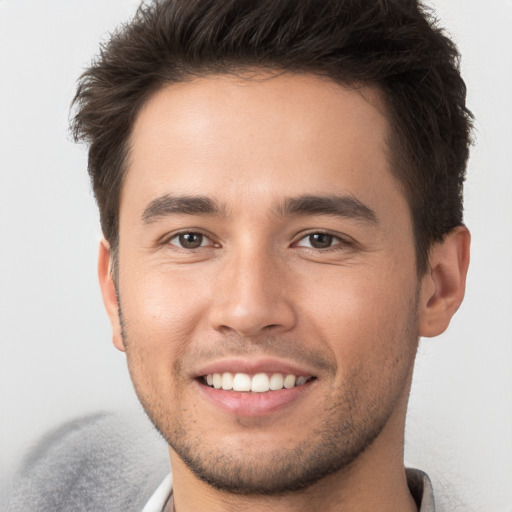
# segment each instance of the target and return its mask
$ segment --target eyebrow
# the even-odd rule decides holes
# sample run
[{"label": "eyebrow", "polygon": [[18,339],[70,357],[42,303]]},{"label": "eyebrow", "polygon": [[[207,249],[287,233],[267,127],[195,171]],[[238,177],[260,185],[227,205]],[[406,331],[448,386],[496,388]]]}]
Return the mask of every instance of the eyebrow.
[{"label": "eyebrow", "polygon": [[180,196],[164,195],[153,200],[145,209],[142,215],[142,219],[144,223],[150,223],[160,218],[171,215],[183,214],[192,215],[225,216],[225,211],[213,200],[205,196],[188,196],[184,195]]},{"label": "eyebrow", "polygon": [[303,215],[301,214],[326,215],[340,217],[373,223],[377,223],[377,216],[374,211],[355,197],[351,195],[303,195],[298,197],[286,199],[284,206],[279,209],[279,215]]},{"label": "eyebrow", "polygon": [[[327,215],[369,222],[377,224],[377,217],[374,211],[352,195],[303,195],[296,197],[288,198],[277,209],[278,216],[303,215]],[[142,215],[143,222],[148,224],[166,216],[183,214],[188,215],[202,215],[222,217],[226,215],[226,209],[207,196],[188,196],[184,195],[174,196],[167,194],[153,200],[145,209]]]}]

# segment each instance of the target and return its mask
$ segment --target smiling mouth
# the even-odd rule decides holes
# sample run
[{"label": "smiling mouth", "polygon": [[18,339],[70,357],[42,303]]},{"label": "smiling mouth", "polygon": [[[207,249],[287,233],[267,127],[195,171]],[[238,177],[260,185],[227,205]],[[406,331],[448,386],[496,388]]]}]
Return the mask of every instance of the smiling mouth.
[{"label": "smiling mouth", "polygon": [[198,379],[201,383],[212,388],[227,391],[243,392],[264,393],[271,391],[278,391],[284,389],[289,389],[302,386],[316,378],[310,375],[298,376],[291,374],[274,373],[270,374],[264,373],[258,373],[254,374],[225,372],[203,375]]}]

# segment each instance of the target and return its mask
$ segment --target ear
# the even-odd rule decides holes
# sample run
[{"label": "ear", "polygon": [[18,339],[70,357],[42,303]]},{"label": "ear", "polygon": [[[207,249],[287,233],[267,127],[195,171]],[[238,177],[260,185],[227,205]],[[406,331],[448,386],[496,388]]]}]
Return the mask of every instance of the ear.
[{"label": "ear", "polygon": [[112,326],[113,338],[113,343],[116,348],[122,351],[125,350],[122,334],[119,312],[119,308],[115,285],[112,275],[110,246],[106,240],[102,239],[99,246],[98,265],[98,275],[103,301]]},{"label": "ear", "polygon": [[463,299],[465,291],[466,276],[469,263],[470,234],[466,226],[459,226],[446,235],[444,239],[432,247],[429,257],[429,269],[422,279],[419,310],[419,336],[430,337],[437,336],[446,330],[452,317],[459,307]]}]

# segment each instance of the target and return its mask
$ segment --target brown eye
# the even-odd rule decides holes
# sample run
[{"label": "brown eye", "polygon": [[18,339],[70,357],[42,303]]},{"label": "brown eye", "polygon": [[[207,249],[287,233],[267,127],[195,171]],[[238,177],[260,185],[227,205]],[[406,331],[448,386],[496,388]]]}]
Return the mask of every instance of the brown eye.
[{"label": "brown eye", "polygon": [[327,249],[342,243],[342,240],[337,236],[331,234],[318,232],[319,233],[312,233],[302,238],[295,246],[317,249]]},{"label": "brown eye", "polygon": [[314,248],[321,249],[331,247],[334,237],[331,235],[323,233],[317,233],[309,235],[309,241],[310,245]]},{"label": "brown eye", "polygon": [[184,232],[186,233],[181,233],[175,236],[169,240],[169,243],[178,247],[186,249],[195,249],[207,245],[209,239],[205,236],[200,233],[194,232]]}]

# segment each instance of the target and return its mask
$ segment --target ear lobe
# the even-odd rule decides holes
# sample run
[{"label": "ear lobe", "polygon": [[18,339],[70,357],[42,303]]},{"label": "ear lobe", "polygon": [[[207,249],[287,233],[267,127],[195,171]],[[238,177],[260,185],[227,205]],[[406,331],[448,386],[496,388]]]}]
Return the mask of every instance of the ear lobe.
[{"label": "ear lobe", "polygon": [[419,336],[430,337],[437,336],[446,330],[452,317],[459,307],[464,297],[467,271],[469,263],[470,243],[470,234],[466,226],[459,226],[446,235],[442,242],[437,243],[432,247],[429,257],[429,269],[422,279],[419,309]]},{"label": "ear lobe", "polygon": [[98,276],[103,300],[106,311],[109,317],[112,328],[113,336],[113,344],[119,350],[124,351],[125,349],[122,334],[121,324],[119,314],[119,308],[115,284],[112,276],[111,261],[111,253],[109,243],[104,239],[102,239],[99,246],[98,265]]}]

